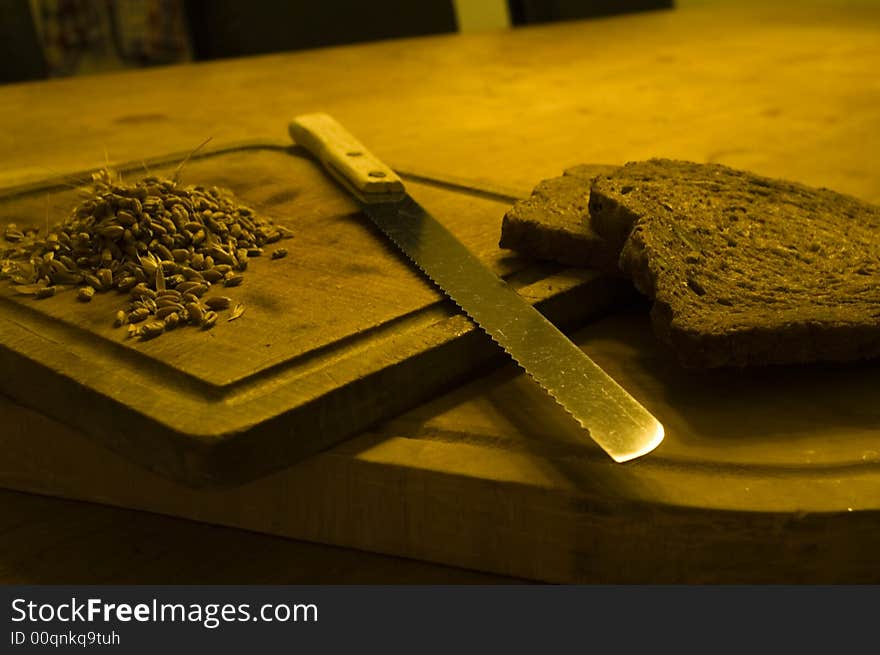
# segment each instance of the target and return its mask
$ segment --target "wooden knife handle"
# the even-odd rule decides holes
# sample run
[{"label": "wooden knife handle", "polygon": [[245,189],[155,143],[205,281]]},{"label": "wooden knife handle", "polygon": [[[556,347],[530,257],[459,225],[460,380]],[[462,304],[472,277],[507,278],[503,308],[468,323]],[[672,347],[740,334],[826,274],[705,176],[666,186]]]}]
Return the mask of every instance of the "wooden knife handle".
[{"label": "wooden knife handle", "polygon": [[329,172],[360,194],[367,202],[387,199],[405,194],[404,184],[392,169],[379,160],[339,123],[328,114],[320,113],[297,116],[289,125],[289,132],[295,143],[305,148],[325,166]]}]

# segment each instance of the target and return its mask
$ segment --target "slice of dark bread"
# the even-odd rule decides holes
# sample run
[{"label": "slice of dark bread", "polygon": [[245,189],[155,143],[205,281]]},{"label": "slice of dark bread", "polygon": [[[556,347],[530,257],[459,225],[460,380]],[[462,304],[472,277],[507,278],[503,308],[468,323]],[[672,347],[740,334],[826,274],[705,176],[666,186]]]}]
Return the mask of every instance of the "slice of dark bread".
[{"label": "slice of dark bread", "polygon": [[591,184],[598,174],[613,172],[614,166],[583,165],[567,169],[562,176],[545,180],[539,183],[529,198],[518,201],[504,216],[499,247],[511,249],[524,256],[555,261],[566,265],[592,268],[609,273],[620,275],[617,264],[620,248],[609,248],[607,243],[591,228],[588,207]]},{"label": "slice of dark bread", "polygon": [[622,246],[620,266],[642,292],[653,298],[652,320],[656,334],[671,344],[682,364],[697,367],[739,366],[818,361],[843,361],[880,356],[880,207],[831,191],[763,177],[723,166],[668,160],[634,162],[594,179],[589,204],[593,228],[613,247]]}]

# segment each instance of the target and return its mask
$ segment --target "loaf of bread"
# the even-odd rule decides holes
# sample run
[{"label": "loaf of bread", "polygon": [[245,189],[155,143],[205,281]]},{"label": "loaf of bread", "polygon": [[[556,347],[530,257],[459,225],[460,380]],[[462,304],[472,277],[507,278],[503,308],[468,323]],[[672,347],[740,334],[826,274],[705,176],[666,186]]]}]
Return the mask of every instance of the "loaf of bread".
[{"label": "loaf of bread", "polygon": [[671,345],[682,365],[693,367],[745,366],[820,361],[845,361],[880,356],[880,207],[832,191],[760,176],[720,165],[658,159],[632,163],[596,176],[591,185],[588,222],[591,229],[637,288],[654,300],[651,316],[655,334]]}]

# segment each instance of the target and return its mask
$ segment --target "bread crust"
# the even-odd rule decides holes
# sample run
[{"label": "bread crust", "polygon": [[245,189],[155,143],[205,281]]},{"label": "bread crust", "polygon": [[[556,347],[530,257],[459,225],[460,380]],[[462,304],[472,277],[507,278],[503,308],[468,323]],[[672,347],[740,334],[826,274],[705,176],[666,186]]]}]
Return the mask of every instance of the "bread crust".
[{"label": "bread crust", "polygon": [[526,257],[550,260],[570,266],[587,267],[619,276],[618,262],[619,250],[612,248],[592,228],[588,206],[591,184],[599,173],[610,173],[616,167],[583,165],[566,170],[562,176],[544,180],[537,185],[529,198],[519,201],[503,216],[500,247],[513,250]]},{"label": "bread crust", "polygon": [[621,243],[619,267],[655,303],[651,313],[654,332],[671,346],[682,364],[691,367],[747,366],[822,361],[846,361],[880,356],[880,207],[832,191],[769,178],[719,165],[657,159],[631,163],[593,180],[589,206],[594,229],[610,244]]}]

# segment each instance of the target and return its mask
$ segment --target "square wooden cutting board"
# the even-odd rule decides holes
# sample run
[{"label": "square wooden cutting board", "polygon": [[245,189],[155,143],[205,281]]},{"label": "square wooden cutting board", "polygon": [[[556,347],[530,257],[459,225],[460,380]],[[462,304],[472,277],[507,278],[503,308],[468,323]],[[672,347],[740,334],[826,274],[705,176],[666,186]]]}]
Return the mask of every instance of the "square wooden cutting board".
[{"label": "square wooden cutting board", "polygon": [[[292,146],[245,144],[218,148],[192,158],[182,170],[182,183],[226,187],[259,213],[292,230],[295,236],[282,244],[290,253],[284,260],[252,259],[242,286],[223,292],[247,307],[244,316],[232,322],[223,319],[210,331],[187,327],[148,341],[127,338],[125,329],[113,327],[113,316],[126,300],[123,293],[98,294],[90,304],[77,303],[71,290],[41,301],[17,293],[8,281],[0,282],[0,367],[0,392],[78,430],[124,456],[160,474],[193,486],[234,484],[289,465],[427,399],[466,379],[501,352],[393,247],[314,161]],[[621,294],[620,284],[594,274],[526,263],[497,248],[501,217],[514,199],[409,180],[409,192],[442,221],[488,265],[561,325],[573,325],[603,310]],[[67,178],[0,192],[0,223],[43,227],[66,218],[77,199],[76,179]],[[126,180],[150,173],[171,176],[182,159],[178,154],[118,168]]]}]

